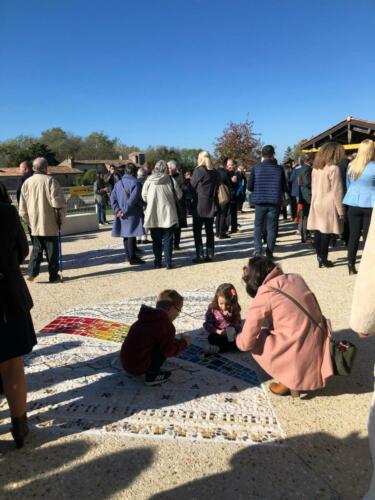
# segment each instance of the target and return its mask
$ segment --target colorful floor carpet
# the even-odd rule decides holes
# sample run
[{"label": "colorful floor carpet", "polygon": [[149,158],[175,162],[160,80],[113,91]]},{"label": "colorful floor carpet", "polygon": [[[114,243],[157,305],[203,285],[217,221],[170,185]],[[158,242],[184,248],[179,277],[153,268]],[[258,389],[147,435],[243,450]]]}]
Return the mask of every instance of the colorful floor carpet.
[{"label": "colorful floor carpet", "polygon": [[154,304],[155,297],[127,300],[120,303],[72,309],[66,312],[44,328],[38,338],[38,346],[26,361],[30,391],[30,415],[37,426],[63,429],[67,432],[111,432],[148,437],[185,438],[198,440],[252,443],[267,442],[281,442],[284,436],[281,428],[248,354],[244,353],[234,353],[205,357],[202,348],[207,339],[201,327],[206,308],[212,297],[212,290],[200,290],[185,293],[185,313],[175,322],[178,333],[191,332],[194,343],[177,358],[172,358],[166,362],[166,369],[173,371],[171,381],[159,387],[146,387],[142,378],[128,377],[119,365],[119,344],[125,336],[131,323],[135,320],[141,303]]}]

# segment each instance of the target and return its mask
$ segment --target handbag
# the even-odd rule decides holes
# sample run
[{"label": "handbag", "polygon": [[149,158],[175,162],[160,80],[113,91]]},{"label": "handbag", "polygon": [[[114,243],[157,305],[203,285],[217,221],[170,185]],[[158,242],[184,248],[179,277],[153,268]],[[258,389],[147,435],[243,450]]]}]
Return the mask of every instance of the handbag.
[{"label": "handbag", "polygon": [[[330,352],[333,369],[335,375],[346,376],[351,373],[357,353],[357,347],[347,340],[335,341],[332,337],[332,333],[331,322],[322,315],[326,325],[330,339]],[[280,289],[272,287],[268,287],[283,295],[293,302],[310,320],[317,327],[325,334],[326,333],[322,327],[313,317],[296,299]],[[315,298],[317,304],[320,310],[318,302]]]},{"label": "handbag", "polygon": [[218,202],[221,207],[226,205],[230,202],[231,198],[229,188],[225,185],[222,183],[221,183],[218,188]]}]

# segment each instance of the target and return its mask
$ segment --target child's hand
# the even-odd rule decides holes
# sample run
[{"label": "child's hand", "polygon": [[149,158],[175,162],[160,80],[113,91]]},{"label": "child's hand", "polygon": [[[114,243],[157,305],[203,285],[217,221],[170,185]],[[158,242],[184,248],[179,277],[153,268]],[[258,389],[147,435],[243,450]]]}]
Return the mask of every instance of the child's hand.
[{"label": "child's hand", "polygon": [[189,347],[192,343],[192,339],[190,335],[184,335],[183,338],[186,342]]}]

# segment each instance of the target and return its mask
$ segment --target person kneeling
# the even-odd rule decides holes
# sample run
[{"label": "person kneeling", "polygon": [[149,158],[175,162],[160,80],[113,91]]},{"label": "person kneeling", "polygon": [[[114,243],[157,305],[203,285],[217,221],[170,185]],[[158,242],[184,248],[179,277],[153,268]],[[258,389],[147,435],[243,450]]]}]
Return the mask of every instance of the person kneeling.
[{"label": "person kneeling", "polygon": [[[325,387],[327,380],[333,373],[330,351],[329,323],[322,314],[316,298],[301,276],[297,274],[284,274],[281,268],[267,257],[255,256],[243,270],[243,279],[248,294],[253,297],[242,332],[236,338],[237,347],[242,351],[250,352],[258,364],[279,383],[271,383],[269,387],[273,394],[298,396],[300,391],[311,391]],[[270,325],[270,329],[262,328],[265,321]]]},{"label": "person kneeling", "polygon": [[157,298],[156,309],[142,304],[138,315],[138,319],[130,328],[127,336],[121,347],[120,359],[123,369],[128,373],[135,376],[145,375],[145,385],[158,385],[168,381],[172,372],[160,370],[167,357],[176,356],[191,344],[191,336],[185,336],[179,340],[175,338],[176,331],[173,322],[178,316],[183,306],[183,298],[176,290],[164,290]]}]

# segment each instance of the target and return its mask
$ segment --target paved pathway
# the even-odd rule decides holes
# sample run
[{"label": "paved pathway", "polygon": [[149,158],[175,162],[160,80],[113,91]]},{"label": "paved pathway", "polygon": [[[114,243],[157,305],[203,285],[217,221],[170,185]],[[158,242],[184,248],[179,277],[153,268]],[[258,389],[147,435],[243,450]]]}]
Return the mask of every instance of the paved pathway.
[{"label": "paved pathway", "polygon": [[[220,440],[207,442],[184,439],[155,439],[127,436],[120,432],[94,433],[80,429],[74,433],[65,428],[59,432],[45,420],[34,429],[28,445],[24,450],[14,451],[7,429],[6,411],[0,409],[0,489],[2,498],[77,498],[81,497],[142,499],[151,498],[262,498],[272,499],[285,498],[360,498],[365,492],[370,478],[370,461],[367,441],[366,420],[372,392],[372,369],[375,347],[374,339],[359,341],[347,327],[354,277],[348,277],[345,265],[345,252],[337,247],[332,256],[337,264],[333,269],[318,269],[312,250],[300,245],[292,223],[282,223],[276,254],[285,271],[301,273],[316,294],[327,316],[332,319],[336,334],[354,339],[360,346],[355,370],[350,378],[332,378],[325,390],[305,399],[279,398],[269,395],[273,411],[286,436],[285,444],[226,443]],[[150,262],[143,270],[123,266],[120,241],[112,239],[109,230],[64,239],[64,284],[48,285],[46,274],[42,274],[30,287],[35,303],[33,314],[36,326],[40,329],[69,309],[123,302],[133,298],[155,295],[162,289],[173,286],[180,290],[213,289],[221,282],[230,281],[237,287],[245,315],[249,300],[241,284],[241,269],[252,250],[251,228],[252,215],[246,213],[240,218],[242,232],[230,241],[219,241],[217,245],[217,260],[211,264],[187,265],[194,252],[191,231],[184,231],[183,250],[177,254],[176,262],[182,266],[171,271],[152,269],[150,247],[146,245],[146,260]],[[44,397],[54,397],[47,384],[43,382]],[[40,356],[46,347],[42,342],[37,351]],[[49,369],[52,378],[57,375],[52,365]]]}]

